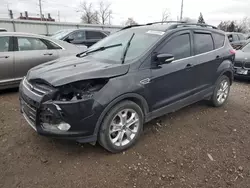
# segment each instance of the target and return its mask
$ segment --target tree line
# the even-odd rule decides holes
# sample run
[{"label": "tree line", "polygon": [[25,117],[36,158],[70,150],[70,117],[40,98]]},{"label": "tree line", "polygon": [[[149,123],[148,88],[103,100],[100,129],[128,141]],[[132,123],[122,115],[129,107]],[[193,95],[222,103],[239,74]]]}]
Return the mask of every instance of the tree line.
[{"label": "tree line", "polygon": [[[78,12],[82,13],[81,19],[82,23],[91,24],[100,24],[104,25],[111,24],[111,23],[113,12],[111,8],[111,4],[105,1],[100,1],[98,5],[94,6],[92,2],[85,0],[80,5]],[[225,21],[221,21],[219,25],[217,27],[222,30],[226,32],[241,32],[246,33],[250,31],[250,19],[246,18],[245,18],[241,21],[230,21],[232,20]],[[191,23],[206,24],[202,13],[201,12],[198,18],[198,21],[194,19],[191,19],[187,17],[182,20],[188,23]],[[161,21],[163,22],[168,21],[170,17],[170,13],[168,9],[163,9],[162,14]],[[121,25],[137,25],[138,23],[131,17],[130,17]]]}]

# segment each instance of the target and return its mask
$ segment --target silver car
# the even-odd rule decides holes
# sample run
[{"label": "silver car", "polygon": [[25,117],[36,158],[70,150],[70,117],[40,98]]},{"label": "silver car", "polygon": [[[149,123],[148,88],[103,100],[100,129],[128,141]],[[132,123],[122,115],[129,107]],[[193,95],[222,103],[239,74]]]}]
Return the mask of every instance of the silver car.
[{"label": "silver car", "polygon": [[74,55],[87,49],[87,47],[78,47],[69,43],[47,37],[33,34],[23,33],[5,32],[1,32],[0,35],[0,89],[10,88],[18,86],[19,82],[21,81],[22,77],[26,75],[29,69],[40,64],[56,59],[60,57]]}]

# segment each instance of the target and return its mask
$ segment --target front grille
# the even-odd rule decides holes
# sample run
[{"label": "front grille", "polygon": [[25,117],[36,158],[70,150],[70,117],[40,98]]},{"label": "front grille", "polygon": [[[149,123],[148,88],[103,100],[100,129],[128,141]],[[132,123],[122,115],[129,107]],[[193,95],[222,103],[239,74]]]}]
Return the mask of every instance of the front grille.
[{"label": "front grille", "polygon": [[37,111],[35,107],[33,106],[32,106],[22,99],[21,100],[21,105],[22,111],[32,124],[35,125],[36,123],[36,117]]},{"label": "front grille", "polygon": [[246,62],[244,66],[246,68],[250,69],[250,62]]},{"label": "front grille", "polygon": [[234,66],[235,67],[242,67],[243,65],[243,63],[239,61],[235,61]]}]

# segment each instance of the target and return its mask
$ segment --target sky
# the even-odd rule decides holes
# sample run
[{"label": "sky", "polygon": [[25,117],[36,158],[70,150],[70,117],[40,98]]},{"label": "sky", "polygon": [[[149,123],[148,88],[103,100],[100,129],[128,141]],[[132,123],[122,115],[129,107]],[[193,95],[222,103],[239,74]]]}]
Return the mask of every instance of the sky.
[{"label": "sky", "polygon": [[[111,23],[114,25],[120,25],[126,21],[129,17],[133,18],[136,22],[141,24],[156,21],[161,21],[162,13],[166,8],[169,11],[171,20],[177,20],[180,15],[181,0],[103,0],[103,1],[111,4],[111,8],[113,12]],[[198,18],[201,11],[207,24],[218,25],[220,21],[229,20],[240,20],[246,17],[250,17],[250,0],[184,0],[184,6],[183,17],[187,17],[198,20]],[[42,0],[42,8],[43,12],[47,17],[47,13],[51,13],[52,18],[59,20],[58,12],[60,16],[60,21],[67,22],[80,22],[81,13],[80,10],[80,3],[84,0]],[[30,16],[39,16],[39,8],[38,4],[39,0],[0,0],[0,18],[4,17],[4,18],[8,17],[8,8],[13,10],[14,17],[18,17],[21,12],[28,11]],[[95,8],[101,0],[85,0],[88,2],[92,2]]]}]

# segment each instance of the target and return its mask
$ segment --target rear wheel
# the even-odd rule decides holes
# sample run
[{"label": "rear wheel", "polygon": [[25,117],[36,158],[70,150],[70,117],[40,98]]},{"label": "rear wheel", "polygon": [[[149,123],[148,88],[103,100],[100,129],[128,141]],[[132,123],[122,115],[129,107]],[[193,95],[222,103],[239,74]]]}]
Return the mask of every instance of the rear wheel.
[{"label": "rear wheel", "polygon": [[115,153],[120,152],[127,149],[136,143],[142,131],[143,125],[143,113],[140,107],[135,103],[131,101],[123,101],[112,108],[107,114],[102,123],[99,135],[99,143],[106,149],[111,152]]},{"label": "rear wheel", "polygon": [[223,105],[227,102],[229,96],[230,88],[230,81],[228,77],[224,75],[220,77],[217,82],[216,85],[211,101],[213,106],[218,107],[222,106]]}]

